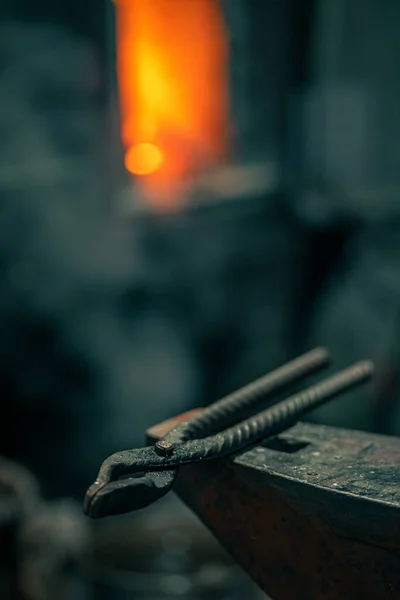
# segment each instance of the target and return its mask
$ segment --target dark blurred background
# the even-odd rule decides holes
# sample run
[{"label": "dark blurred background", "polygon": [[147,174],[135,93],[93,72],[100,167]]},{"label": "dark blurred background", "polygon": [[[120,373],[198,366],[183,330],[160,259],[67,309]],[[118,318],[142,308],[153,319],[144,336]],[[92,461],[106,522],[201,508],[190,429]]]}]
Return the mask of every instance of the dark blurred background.
[{"label": "dark blurred background", "polygon": [[[209,187],[200,200],[169,214],[158,214],[138,200],[139,193],[124,169],[119,130],[119,108],[116,82],[114,11],[110,1],[0,0],[0,380],[3,400],[1,454],[31,470],[46,499],[81,498],[103,459],[113,451],[142,445],[146,427],[193,407],[202,406],[315,345],[328,345],[338,368],[361,358],[373,358],[378,366],[375,385],[318,410],[310,419],[327,424],[400,435],[400,304],[400,38],[398,34],[400,4],[395,0],[221,0],[229,36],[232,117],[237,135],[236,162],[212,192]],[[45,599],[43,592],[29,592],[23,597]]]}]

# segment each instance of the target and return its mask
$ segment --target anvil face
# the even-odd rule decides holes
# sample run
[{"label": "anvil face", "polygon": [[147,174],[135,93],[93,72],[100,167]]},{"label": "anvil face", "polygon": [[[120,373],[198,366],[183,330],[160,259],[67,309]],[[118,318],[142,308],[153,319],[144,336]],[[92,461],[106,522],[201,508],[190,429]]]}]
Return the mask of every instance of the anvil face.
[{"label": "anvil face", "polygon": [[[235,559],[273,600],[315,600],[323,598],[329,600],[375,600],[400,598],[400,439],[357,431],[300,423],[284,433],[236,456],[207,463],[181,466],[174,490],[187,503]],[[184,415],[148,430],[149,440],[153,442],[180,420],[189,418]]]}]

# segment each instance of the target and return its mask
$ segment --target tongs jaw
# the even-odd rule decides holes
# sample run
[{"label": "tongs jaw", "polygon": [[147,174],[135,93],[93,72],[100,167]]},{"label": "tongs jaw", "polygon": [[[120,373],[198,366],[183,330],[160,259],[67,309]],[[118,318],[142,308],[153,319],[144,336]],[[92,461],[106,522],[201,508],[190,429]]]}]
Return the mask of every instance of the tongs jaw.
[{"label": "tongs jaw", "polygon": [[144,508],[157,501],[169,492],[177,475],[177,469],[171,470],[163,470],[146,473],[140,473],[136,476],[132,476],[114,481],[112,479],[106,480],[98,478],[87,491],[84,502],[84,513],[93,518],[98,518],[130,512]]}]

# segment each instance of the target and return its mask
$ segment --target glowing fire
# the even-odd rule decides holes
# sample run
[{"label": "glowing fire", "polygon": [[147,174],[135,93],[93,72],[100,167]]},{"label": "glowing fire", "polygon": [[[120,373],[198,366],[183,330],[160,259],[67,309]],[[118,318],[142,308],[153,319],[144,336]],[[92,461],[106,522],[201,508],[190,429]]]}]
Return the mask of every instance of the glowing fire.
[{"label": "glowing fire", "polygon": [[228,87],[226,34],[218,0],[115,0],[117,9],[117,62],[122,122],[122,138],[126,149],[125,164],[128,171],[141,176],[139,180],[148,195],[167,201],[177,197],[188,176],[220,160],[226,151],[228,126]]},{"label": "glowing fire", "polygon": [[125,161],[126,168],[132,173],[138,175],[148,175],[158,170],[163,165],[163,155],[160,149],[155,145],[151,143],[142,142],[129,147],[126,152]]}]

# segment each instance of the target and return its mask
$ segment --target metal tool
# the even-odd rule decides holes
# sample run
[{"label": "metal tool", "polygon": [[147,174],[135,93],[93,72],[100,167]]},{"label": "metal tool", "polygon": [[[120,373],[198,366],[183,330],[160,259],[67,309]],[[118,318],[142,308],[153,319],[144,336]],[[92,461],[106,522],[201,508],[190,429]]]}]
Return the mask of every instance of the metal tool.
[{"label": "metal tool", "polygon": [[196,416],[175,426],[160,439],[154,447],[119,452],[106,459],[100,469],[98,477],[86,494],[84,508],[86,514],[94,518],[127,512],[142,508],[154,502],[166,494],[172,488],[181,465],[206,461],[236,454],[291,427],[306,413],[343,392],[369,379],[374,369],[370,361],[363,361],[324,380],[320,383],[279,402],[242,421],[244,415],[255,410],[261,402],[281,392],[286,387],[327,364],[329,355],[325,349],[316,349],[287,364],[235,393],[215,403]]}]

